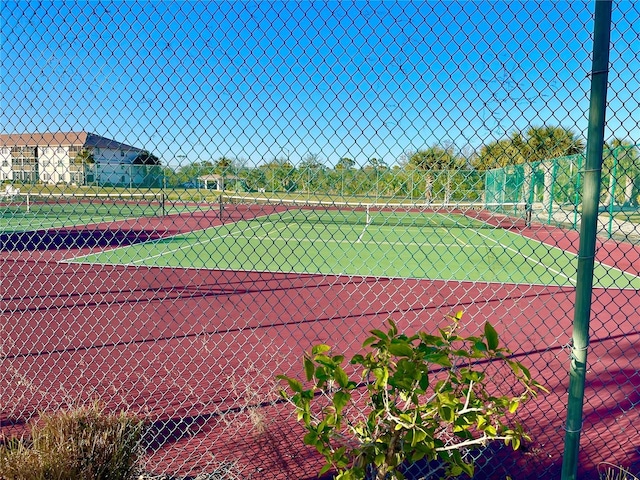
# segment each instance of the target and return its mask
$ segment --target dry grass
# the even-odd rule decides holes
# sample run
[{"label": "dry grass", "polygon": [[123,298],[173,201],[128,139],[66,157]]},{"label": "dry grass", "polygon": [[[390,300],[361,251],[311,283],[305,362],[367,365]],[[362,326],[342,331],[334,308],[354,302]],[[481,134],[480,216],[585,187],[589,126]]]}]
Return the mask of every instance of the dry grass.
[{"label": "dry grass", "polygon": [[144,432],[143,422],[129,415],[123,413],[118,415],[106,414],[100,406],[96,404],[92,406],[63,411],[53,414],[42,414],[38,421],[31,423],[31,433],[29,438],[7,440],[0,447],[0,480],[78,480],[82,479],[111,480],[120,480],[133,479],[138,472],[138,461],[140,453],[140,440]]},{"label": "dry grass", "polygon": [[598,472],[600,480],[640,480],[639,478],[628,471],[628,470],[620,466],[607,462],[601,462],[598,466]]}]

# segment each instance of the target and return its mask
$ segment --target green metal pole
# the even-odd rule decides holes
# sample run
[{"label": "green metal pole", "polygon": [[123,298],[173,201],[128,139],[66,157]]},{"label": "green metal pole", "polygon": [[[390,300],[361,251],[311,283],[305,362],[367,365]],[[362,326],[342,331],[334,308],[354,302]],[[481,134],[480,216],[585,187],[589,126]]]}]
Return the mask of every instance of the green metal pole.
[{"label": "green metal pole", "polygon": [[574,213],[573,228],[577,230],[578,220],[578,209],[580,202],[580,198],[581,180],[581,176],[583,172],[584,165],[583,164],[583,155],[578,153],[577,158],[576,185],[575,193],[574,208]]},{"label": "green metal pole", "polygon": [[610,175],[610,181],[609,198],[610,202],[609,207],[609,216],[608,227],[607,231],[609,240],[612,238],[612,232],[614,212],[615,196],[615,191],[617,186],[617,182],[616,178],[617,176],[618,154],[618,148],[613,148],[613,162],[612,171]]},{"label": "green metal pole", "polygon": [[604,137],[607,86],[608,78],[610,33],[612,4],[611,0],[595,0],[593,59],[591,77],[591,90],[583,197],[583,213],[580,232],[580,244],[579,248],[571,359],[569,375],[570,379],[569,386],[566,431],[561,480],[577,480],[579,444],[583,418],[583,408],[588,346],[596,236]]},{"label": "green metal pole", "polygon": [[533,215],[533,206],[535,199],[535,175],[533,167],[531,163],[527,163],[526,167],[528,178],[529,186],[529,190],[527,196],[526,205],[527,211],[527,226],[531,226],[532,219]]},{"label": "green metal pole", "polygon": [[552,176],[550,188],[548,220],[548,224],[551,225],[553,218],[553,207],[555,191],[555,185],[557,181],[558,160],[559,159],[555,158],[553,159]]}]

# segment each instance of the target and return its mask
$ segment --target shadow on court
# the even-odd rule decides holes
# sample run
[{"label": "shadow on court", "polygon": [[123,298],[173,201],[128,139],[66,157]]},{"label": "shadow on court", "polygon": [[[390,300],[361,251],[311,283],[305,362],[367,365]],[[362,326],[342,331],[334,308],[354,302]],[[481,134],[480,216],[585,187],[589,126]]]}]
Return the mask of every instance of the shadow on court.
[{"label": "shadow on court", "polygon": [[160,234],[153,230],[136,230],[88,229],[58,229],[0,233],[0,251],[36,251],[77,249],[101,247],[101,248],[126,246],[162,238]]}]

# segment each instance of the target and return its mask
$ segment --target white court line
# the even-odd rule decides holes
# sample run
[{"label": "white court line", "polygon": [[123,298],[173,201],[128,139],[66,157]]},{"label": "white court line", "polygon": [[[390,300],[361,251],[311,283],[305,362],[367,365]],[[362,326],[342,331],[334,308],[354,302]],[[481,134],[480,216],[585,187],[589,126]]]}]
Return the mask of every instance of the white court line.
[{"label": "white court line", "polygon": [[[483,234],[478,230],[477,234],[495,243],[505,249],[505,250],[513,252],[523,257],[526,261],[530,261],[543,267],[551,272],[567,279],[570,283],[575,284],[577,283],[577,280],[567,275],[560,271],[550,267],[539,261],[533,258],[523,254],[523,253],[488,236]],[[538,242],[541,244],[543,242]]]},{"label": "white court line", "polygon": [[[125,265],[130,266],[145,260],[153,258],[158,258],[167,253],[174,253],[181,250],[190,248],[196,245],[200,245],[208,242],[212,240],[233,236],[237,233],[241,233],[247,230],[247,229],[229,233],[226,235],[220,235],[208,238],[201,242],[191,243],[187,246],[175,248],[171,250],[167,250],[161,254],[143,258],[132,263],[123,264],[119,263],[115,265]],[[217,229],[229,225],[237,225],[238,221],[228,224],[222,224],[218,226],[199,229],[184,233],[180,233],[137,244],[138,246],[147,245],[151,245],[163,242],[171,239],[183,237],[198,232],[204,232],[211,229]],[[58,263],[65,263],[76,262],[80,260],[95,255],[108,254],[104,251],[96,254],[92,254],[69,258],[62,260]],[[257,218],[268,218],[271,214],[267,214],[263,216],[257,216],[251,219],[245,220],[240,220],[248,223]],[[113,252],[120,249],[129,248],[135,245],[125,245],[108,251]],[[276,223],[270,220],[266,223]],[[248,229],[253,229],[255,227],[249,227]],[[260,226],[265,225],[262,222]]]},{"label": "white court line", "polygon": [[356,242],[357,243],[361,243],[364,235],[366,233],[368,224],[365,224],[365,225]]},{"label": "white court line", "polygon": [[[365,245],[412,246],[420,248],[427,246],[434,248],[445,248],[478,249],[481,245],[466,242],[454,236],[455,243],[437,243],[429,242],[425,237],[425,242],[421,243],[414,242],[362,241],[363,236],[367,229],[367,224],[356,240],[337,240],[333,238],[327,239],[316,239],[279,236],[275,239],[268,235],[250,237],[248,240],[255,239],[259,240],[268,239],[287,242],[293,241],[312,244],[320,242],[324,244],[330,243],[339,244],[350,244],[361,243]],[[137,259],[130,265],[140,264],[148,260],[165,256],[182,250],[191,249],[199,245],[203,245],[215,240],[242,235],[248,231],[255,230],[261,228],[266,224],[276,224],[282,222],[283,215],[271,213],[267,215],[244,220],[247,224],[245,228],[230,232],[224,235],[218,235],[195,242],[191,242],[187,245],[162,252],[158,254]],[[566,279],[574,286],[577,281],[564,273],[541,262],[532,257],[525,255],[516,249],[482,233],[478,229],[474,229],[476,234],[502,247],[505,251],[509,251],[521,256],[527,261],[541,266],[553,273]],[[576,255],[558,247],[546,244],[537,240],[515,234],[511,232],[505,232],[509,235],[515,235],[528,241],[534,241],[539,244],[555,249],[564,254]],[[145,242],[146,245],[185,236],[189,233],[166,237],[150,242]],[[314,226],[299,224],[300,230],[315,230]],[[274,228],[270,233],[280,232],[288,229],[288,223],[281,228]],[[625,275],[636,276],[615,267],[602,265],[607,268],[611,268],[619,271]],[[262,222],[258,225],[251,225],[252,221],[261,218]],[[73,259],[65,259],[66,262],[89,257],[84,256]],[[342,231],[340,226],[336,225],[336,231]],[[210,228],[219,229],[227,224]],[[278,217],[271,219],[268,218],[275,215]],[[209,230],[207,228],[200,231]]]},{"label": "white court line", "polygon": [[[281,236],[274,240],[276,241],[281,240],[285,242],[294,241],[301,243],[308,243],[313,244],[318,243],[327,244],[331,243],[336,244],[348,244],[353,245],[356,243],[360,243],[366,246],[369,245],[379,246],[377,245],[399,246],[413,246],[421,248],[425,246],[436,247],[444,247],[449,248],[453,247],[464,248],[471,248],[476,249],[480,245],[453,243],[438,243],[426,242],[422,243],[410,242],[399,242],[377,241],[372,241],[362,242],[350,240],[338,240],[334,238],[325,240],[320,238],[316,239],[291,237],[285,237]],[[255,239],[260,240],[273,238],[268,235],[251,237],[249,240]]]},{"label": "white court line", "polygon": [[[230,232],[224,235],[218,235],[204,239],[201,241],[191,242],[187,245],[172,249],[163,251],[164,252],[158,254],[145,257],[138,259],[133,262],[134,264],[157,258],[160,258],[168,254],[172,254],[179,251],[184,250],[192,249],[199,245],[204,245],[214,240],[237,236],[238,234],[242,234],[248,230],[253,230],[254,227],[250,227],[244,230],[239,230],[235,232]],[[264,224],[259,225],[261,226],[256,226],[255,228],[261,228]]]},{"label": "white court line", "polygon": [[[167,254],[178,252],[178,251],[190,249],[198,245],[202,245],[216,239],[220,239],[234,236],[247,230],[237,230],[224,235],[219,235],[207,238],[197,242],[191,242],[187,245],[165,251],[159,254],[143,257],[127,264],[128,265],[133,265],[155,258],[159,258]],[[151,245],[167,241],[168,240],[187,236],[194,232],[188,232],[190,233],[182,233],[157,239],[158,240],[149,241],[138,244],[136,246]],[[71,259],[65,259],[65,262],[77,261],[81,259],[95,255],[97,254],[91,254],[73,258]],[[98,253],[98,255],[104,254],[108,254],[108,252],[114,252],[122,248],[129,248],[135,245],[128,245],[107,251]],[[203,232],[211,228],[205,228],[197,231]],[[224,225],[212,227],[214,229],[218,229]],[[255,227],[258,228],[264,224]],[[248,229],[254,229],[252,226]]]},{"label": "white court line", "polygon": [[[28,232],[38,230],[43,230],[64,228],[68,228],[91,227],[105,225],[107,226],[111,223],[119,222],[134,221],[145,218],[153,218],[153,216],[144,216],[140,217],[116,217],[104,219],[101,221],[93,221],[89,223],[42,223],[35,225],[32,223],[27,223],[26,225],[20,224],[16,225],[15,228],[21,229],[25,228],[25,230],[2,230],[0,227],[0,231],[4,233],[8,232],[12,233],[17,232]],[[78,220],[84,220],[81,216]],[[92,216],[91,220],[94,220]]]}]

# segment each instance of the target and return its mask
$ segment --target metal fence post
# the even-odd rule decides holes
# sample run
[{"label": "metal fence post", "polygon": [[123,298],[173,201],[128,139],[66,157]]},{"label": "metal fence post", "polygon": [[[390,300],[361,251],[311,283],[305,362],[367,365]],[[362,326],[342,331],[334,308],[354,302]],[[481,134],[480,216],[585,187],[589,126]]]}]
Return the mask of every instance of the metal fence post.
[{"label": "metal fence post", "polygon": [[614,212],[615,202],[615,193],[617,185],[617,178],[618,156],[619,147],[613,148],[613,163],[611,172],[610,176],[609,195],[609,207],[608,205],[609,215],[607,235],[610,240],[612,237],[612,231]]},{"label": "metal fence post", "polygon": [[589,326],[592,289],[601,174],[603,151],[607,85],[608,79],[610,33],[612,4],[610,0],[596,0],[595,5],[594,38],[590,105],[584,185],[582,224],[581,223],[573,333],[573,344],[571,356],[569,392],[565,442],[562,469],[562,480],[573,480],[577,478],[578,456],[580,436],[582,425],[587,353],[589,342]]}]

